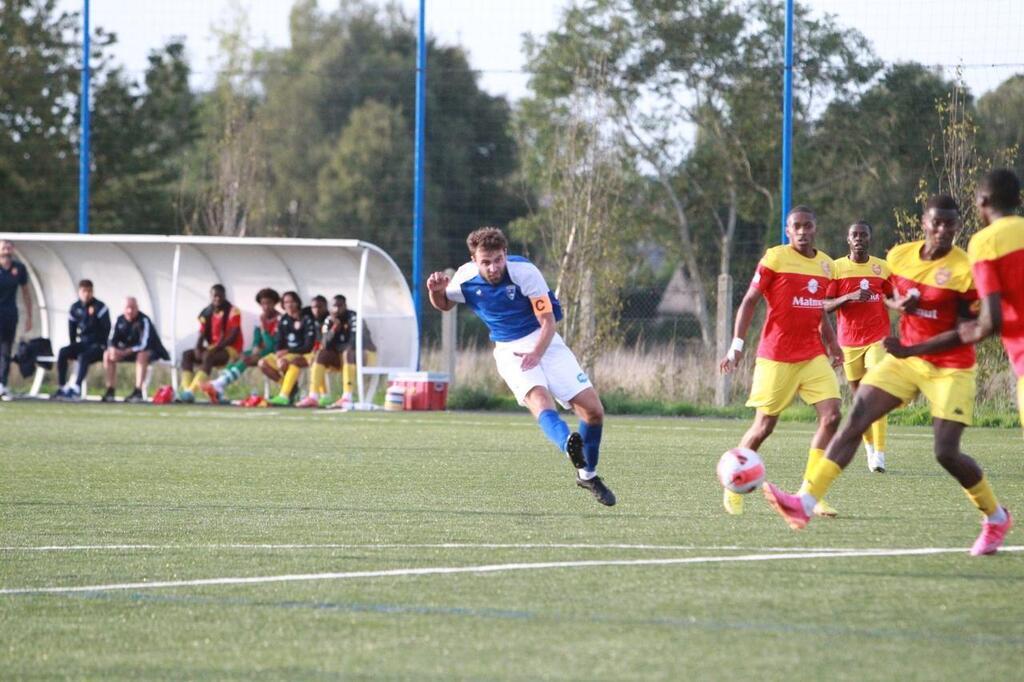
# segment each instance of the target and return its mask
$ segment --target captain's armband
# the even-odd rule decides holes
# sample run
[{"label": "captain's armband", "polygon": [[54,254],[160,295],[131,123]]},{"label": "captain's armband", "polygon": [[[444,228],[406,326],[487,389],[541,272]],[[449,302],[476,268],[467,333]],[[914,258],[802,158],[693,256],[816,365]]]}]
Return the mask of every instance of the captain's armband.
[{"label": "captain's armband", "polygon": [[537,297],[533,297],[530,299],[535,316],[540,317],[546,314],[552,314],[553,310],[550,298],[547,294]]}]

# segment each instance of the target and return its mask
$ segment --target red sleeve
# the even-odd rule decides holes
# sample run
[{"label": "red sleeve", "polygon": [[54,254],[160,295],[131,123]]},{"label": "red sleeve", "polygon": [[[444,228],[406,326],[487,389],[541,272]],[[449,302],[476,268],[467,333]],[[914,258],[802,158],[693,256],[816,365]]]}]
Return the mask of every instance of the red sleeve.
[{"label": "red sleeve", "polygon": [[241,328],[241,315],[239,309],[233,308],[229,316],[227,327],[228,331]]},{"label": "red sleeve", "polygon": [[981,297],[986,297],[991,294],[998,293],[1002,293],[1002,287],[995,261],[987,260],[985,261],[977,261],[972,266],[972,272],[977,289]]},{"label": "red sleeve", "polygon": [[757,289],[763,294],[767,293],[770,289],[776,275],[775,272],[761,263],[759,263],[754,276],[751,282],[751,286]]},{"label": "red sleeve", "polygon": [[894,288],[892,283],[891,278],[883,280],[882,285],[883,294],[888,298],[892,298],[894,295]]},{"label": "red sleeve", "polygon": [[199,320],[199,325],[200,335],[205,337],[208,331],[207,328],[208,322],[207,318],[201,316],[197,319]]},{"label": "red sleeve", "polygon": [[825,298],[829,299],[833,299],[837,297],[838,293],[839,281],[835,279],[830,280],[826,290]]}]

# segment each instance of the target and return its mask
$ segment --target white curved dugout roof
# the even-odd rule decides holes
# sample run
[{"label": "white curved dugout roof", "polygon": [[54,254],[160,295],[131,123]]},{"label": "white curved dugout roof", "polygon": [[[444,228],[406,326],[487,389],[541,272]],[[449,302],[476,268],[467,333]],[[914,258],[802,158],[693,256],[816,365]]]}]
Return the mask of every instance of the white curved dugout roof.
[{"label": "white curved dugout roof", "polygon": [[[230,301],[242,311],[246,345],[260,313],[254,295],[263,287],[298,291],[305,305],[315,295],[345,294],[349,308],[357,311],[367,326],[378,349],[375,368],[361,368],[360,374],[415,369],[418,362],[418,330],[410,290],[399,268],[385,251],[372,244],[357,240],[340,240],[96,234],[0,233],[0,238],[14,242],[17,258],[26,263],[38,312],[36,332],[51,339],[54,350],[68,343],[67,311],[77,297],[77,282],[85,277],[95,283],[95,296],[111,308],[112,321],[121,311],[125,296],[136,296],[141,310],[151,317],[175,363],[186,349],[194,347],[198,333],[197,315],[209,302],[209,289],[214,283],[223,283]],[[362,329],[357,333],[357,347],[362,345]]]}]

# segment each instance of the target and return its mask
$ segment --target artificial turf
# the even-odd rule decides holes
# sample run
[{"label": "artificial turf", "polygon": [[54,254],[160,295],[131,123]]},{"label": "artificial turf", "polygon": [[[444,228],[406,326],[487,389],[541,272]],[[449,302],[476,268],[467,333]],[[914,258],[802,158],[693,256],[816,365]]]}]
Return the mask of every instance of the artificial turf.
[{"label": "artificial turf", "polygon": [[[487,413],[338,413],[173,406],[18,403],[0,403],[0,589],[98,586],[85,592],[0,594],[0,678],[377,679],[895,679],[1020,678],[1024,661],[1024,552],[973,559],[965,553],[978,531],[978,514],[931,456],[931,432],[925,428],[892,428],[887,474],[870,474],[859,456],[829,495],[841,518],[814,521],[804,533],[793,533],[754,495],[741,518],[723,514],[713,464],[747,426],[741,421],[614,417],[607,420],[600,472],[619,497],[618,507],[604,508],[574,485],[570,466],[545,441],[528,416]],[[1024,514],[1020,432],[973,428],[964,447],[980,460],[1005,505]],[[804,463],[811,425],[783,424],[762,450],[771,480],[795,488]],[[109,589],[131,583],[254,577],[273,579],[257,584],[197,584]],[[952,548],[950,553],[894,556],[838,555],[836,549]],[[498,568],[410,575],[408,569],[458,569],[469,567]]]}]

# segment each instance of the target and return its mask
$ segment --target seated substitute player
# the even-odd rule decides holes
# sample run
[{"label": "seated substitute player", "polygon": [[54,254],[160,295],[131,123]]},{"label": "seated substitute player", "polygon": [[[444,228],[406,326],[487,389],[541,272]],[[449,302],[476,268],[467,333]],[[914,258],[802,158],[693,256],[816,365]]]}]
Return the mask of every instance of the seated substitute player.
[{"label": "seated substitute player", "polygon": [[[210,290],[211,304],[201,311],[198,318],[199,324],[199,334],[195,348],[185,351],[182,357],[182,382],[176,401],[181,402],[194,402],[195,395],[201,388],[214,368],[224,366],[237,359],[241,352],[244,343],[241,328],[241,312],[228,301],[224,285],[216,284]],[[194,371],[197,363],[201,365],[201,369]]]},{"label": "seated substitute player", "polygon": [[[297,407],[314,407],[321,406],[350,410],[353,405],[353,396],[356,380],[356,358],[355,337],[358,321],[357,312],[347,309],[346,298],[342,295],[335,295],[330,317],[323,322],[320,333],[321,347],[318,351],[311,369],[311,392]],[[342,375],[342,396],[332,405],[326,390],[326,375],[327,371],[340,371]],[[368,326],[363,326],[363,363],[371,363],[375,361],[376,350]]]},{"label": "seated substitute player", "polygon": [[[81,386],[85,379],[89,365],[102,359],[111,327],[109,310],[103,302],[93,297],[93,284],[91,280],[83,279],[78,284],[78,299],[71,307],[68,320],[70,344],[59,350],[57,364],[58,382],[61,386],[53,397],[59,400],[78,400],[81,396]],[[67,381],[69,360],[77,360],[77,373],[72,383]]]},{"label": "seated substitute player", "polygon": [[[832,327],[822,307],[832,276],[832,259],[815,247],[816,218],[812,208],[798,205],[789,211],[785,222],[789,244],[769,248],[761,260],[747,292],[738,309],[731,349],[720,363],[720,371],[727,373],[734,371],[741,359],[746,335],[759,302],[765,299],[767,311],[758,349],[748,406],[757,408],[754,421],[740,441],[739,446],[757,451],[774,430],[781,413],[798,394],[807,404],[815,406],[818,417],[817,431],[812,438],[806,466],[808,470],[821,458],[840,421],[840,390],[834,369],[841,361],[842,355]],[[743,514],[743,496],[726,490],[723,499],[725,510],[731,514]],[[834,516],[838,513],[823,501],[814,511],[819,515]]]},{"label": "seated substitute player", "polygon": [[[844,373],[854,395],[867,370],[876,365],[886,356],[882,341],[891,334],[887,303],[892,297],[892,287],[889,281],[890,270],[885,261],[869,254],[872,232],[870,223],[859,221],[849,226],[847,240],[850,255],[834,261],[833,279],[829,286],[824,308],[826,312],[837,311],[837,331],[844,358]],[[883,417],[863,435],[869,470],[881,473],[885,471],[885,456],[887,419]]]},{"label": "seated substitute player", "polygon": [[[441,311],[451,310],[458,302],[467,304],[487,326],[495,345],[494,354],[498,371],[519,402],[531,411],[544,433],[560,451],[566,454],[577,472],[576,485],[589,491],[602,505],[611,506],[617,502],[615,496],[596,474],[603,426],[604,410],[598,394],[573,354],[556,331],[556,323],[561,317],[561,307],[538,268],[523,257],[507,255],[507,238],[499,228],[485,227],[472,232],[466,240],[472,260],[460,267],[451,280],[444,272],[432,273],[426,281],[431,305]],[[579,432],[573,433],[557,412],[552,396],[565,406],[570,406],[580,419]]]},{"label": "seated substitute player", "polygon": [[106,391],[102,398],[102,402],[114,402],[115,396],[116,366],[118,362],[134,362],[136,368],[134,389],[125,400],[130,403],[145,402],[142,388],[151,361],[170,359],[150,319],[140,311],[136,297],[126,297],[123,314],[118,317],[111,331],[107,348],[103,356],[103,362],[106,375]]},{"label": "seated substitute player", "polygon": [[1012,523],[1009,513],[998,502],[980,466],[960,449],[963,429],[971,423],[975,396],[975,349],[959,340],[957,322],[967,317],[977,300],[967,254],[952,243],[961,226],[960,211],[953,197],[938,194],[927,201],[922,222],[925,240],[897,245],[887,255],[893,286],[902,309],[899,338],[888,337],[884,343],[890,355],[869,371],[863,379],[848,420],[828,445],[826,457],[813,468],[797,495],[791,495],[766,482],[762,493],[793,529],[805,528],[816,501],[821,499],[853,457],[863,433],[883,415],[923,394],[930,404],[933,418],[934,452],[939,464],[961,484],[971,502],[985,515],[982,531],[969,552],[974,556],[996,552]]},{"label": "seated substitute player", "polygon": [[279,321],[275,353],[264,356],[259,362],[260,368],[267,377],[276,382],[281,382],[280,394],[268,401],[272,406],[287,406],[291,404],[291,396],[299,377],[302,368],[309,366],[316,338],[316,325],[312,316],[303,314],[301,300],[297,292],[289,291],[282,294],[282,304],[285,311]]},{"label": "seated substitute player", "polygon": [[204,382],[202,389],[212,403],[221,403],[227,386],[240,378],[247,368],[258,366],[260,359],[275,352],[279,317],[277,306],[280,301],[280,296],[277,291],[271,288],[263,288],[256,294],[256,301],[261,309],[259,321],[253,330],[253,335],[250,348],[243,352],[239,360],[228,365],[213,382]]}]

